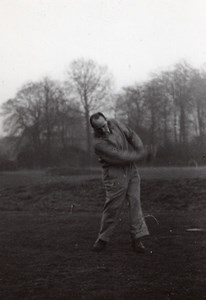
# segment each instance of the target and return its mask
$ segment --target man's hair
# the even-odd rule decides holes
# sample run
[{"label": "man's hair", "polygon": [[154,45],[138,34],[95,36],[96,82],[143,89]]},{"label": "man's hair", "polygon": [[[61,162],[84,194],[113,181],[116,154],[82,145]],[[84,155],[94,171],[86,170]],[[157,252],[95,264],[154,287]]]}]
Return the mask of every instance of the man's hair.
[{"label": "man's hair", "polygon": [[96,129],[94,124],[93,122],[94,118],[96,120],[100,118],[98,117],[102,117],[106,120],[107,120],[103,113],[99,112],[96,113],[92,115],[91,115],[90,119],[90,123],[93,128]]}]

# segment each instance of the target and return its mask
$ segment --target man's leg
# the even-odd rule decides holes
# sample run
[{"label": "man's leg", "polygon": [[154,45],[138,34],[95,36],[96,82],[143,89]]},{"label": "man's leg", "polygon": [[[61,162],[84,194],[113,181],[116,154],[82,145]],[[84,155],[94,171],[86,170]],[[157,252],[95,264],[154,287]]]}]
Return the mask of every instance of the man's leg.
[{"label": "man's leg", "polygon": [[98,238],[107,242],[109,241],[112,234],[119,220],[119,218],[125,199],[126,193],[126,189],[123,187],[117,182],[116,184],[115,182],[113,188],[109,187],[109,189],[106,185],[106,199],[102,215],[101,224]]},{"label": "man's leg", "polygon": [[120,191],[106,191],[107,196],[106,199],[102,215],[101,224],[98,238],[93,246],[93,251],[99,252],[100,251],[104,250],[104,249],[109,241],[118,222],[122,207],[125,200],[126,191],[122,189],[118,190]]},{"label": "man's leg", "polygon": [[134,171],[134,175],[130,178],[127,194],[126,196],[129,203],[129,209],[130,227],[130,231],[131,237],[134,241],[144,236],[149,235],[148,229],[146,224],[144,218],[141,205],[140,194],[140,177],[138,173]]}]

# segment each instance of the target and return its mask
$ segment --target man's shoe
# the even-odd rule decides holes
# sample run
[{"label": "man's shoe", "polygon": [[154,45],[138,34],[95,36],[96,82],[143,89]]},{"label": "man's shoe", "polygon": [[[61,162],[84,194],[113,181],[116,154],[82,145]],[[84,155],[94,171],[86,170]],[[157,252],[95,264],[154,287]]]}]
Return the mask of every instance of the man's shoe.
[{"label": "man's shoe", "polygon": [[137,253],[145,253],[146,251],[146,250],[143,244],[140,240],[141,239],[133,239],[132,242],[132,246],[133,250]]},{"label": "man's shoe", "polygon": [[100,252],[104,250],[105,250],[107,243],[106,241],[100,239],[98,240],[97,240],[93,246],[92,251],[96,252]]}]

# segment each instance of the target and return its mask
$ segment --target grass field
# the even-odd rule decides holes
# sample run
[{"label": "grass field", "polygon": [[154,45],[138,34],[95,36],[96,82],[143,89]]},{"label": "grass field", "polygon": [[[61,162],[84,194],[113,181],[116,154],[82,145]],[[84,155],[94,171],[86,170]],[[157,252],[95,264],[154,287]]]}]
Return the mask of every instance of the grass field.
[{"label": "grass field", "polygon": [[[142,204],[150,234],[144,241],[148,253],[142,255],[137,255],[131,251],[128,228],[127,206],[124,207],[119,224],[115,232],[114,237],[105,253],[96,254],[91,251],[91,247],[97,236],[104,199],[104,191],[102,187],[100,175],[52,176],[44,172],[26,172],[0,173],[0,299],[5,300],[15,299],[19,300],[70,299],[106,299],[110,300],[151,299],[159,300],[170,299],[206,299],[206,256],[205,252],[206,244],[206,231],[188,231],[188,229],[206,229],[206,168],[144,168],[140,169],[142,180]],[[157,219],[158,223],[151,215]]]}]

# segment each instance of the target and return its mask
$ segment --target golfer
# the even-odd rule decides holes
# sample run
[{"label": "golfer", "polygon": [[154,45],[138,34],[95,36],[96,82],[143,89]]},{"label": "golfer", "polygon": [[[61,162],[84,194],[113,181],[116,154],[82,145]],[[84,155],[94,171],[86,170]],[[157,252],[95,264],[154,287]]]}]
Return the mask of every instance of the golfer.
[{"label": "golfer", "polygon": [[149,234],[142,212],[140,197],[140,178],[137,167],[137,162],[143,158],[144,154],[144,148],[142,142],[136,133],[125,125],[121,124],[115,120],[107,120],[103,113],[97,112],[90,117],[90,123],[94,130],[94,148],[95,152],[98,157],[103,169],[103,181],[106,192],[106,198],[104,206],[99,234],[97,239],[93,246],[93,251],[103,251],[110,240],[114,230],[118,222],[121,210],[125,201],[128,201],[129,205],[130,231],[131,244],[134,251],[138,253],[145,253],[145,248],[141,240],[141,238]]}]

